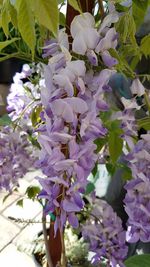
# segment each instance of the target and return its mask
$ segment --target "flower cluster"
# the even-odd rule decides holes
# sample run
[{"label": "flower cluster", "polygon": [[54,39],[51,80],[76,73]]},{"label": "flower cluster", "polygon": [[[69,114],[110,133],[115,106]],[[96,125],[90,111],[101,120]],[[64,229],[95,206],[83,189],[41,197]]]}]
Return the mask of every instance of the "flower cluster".
[{"label": "flower cluster", "polygon": [[127,254],[127,247],[125,243],[125,232],[122,227],[122,223],[121,220],[113,210],[110,205],[108,205],[106,201],[100,200],[96,204],[91,213],[91,217],[89,221],[84,225],[82,233],[84,238],[90,243],[89,250],[95,253],[91,261],[94,263],[104,262],[106,259],[112,267],[120,266],[124,266],[122,262],[125,258]]},{"label": "flower cluster", "polygon": [[[114,28],[109,29],[107,24],[100,34],[95,28],[95,21],[91,14],[86,13],[75,17],[71,25],[71,32],[73,39],[72,48],[75,53],[86,56],[91,65],[90,71],[83,60],[76,60],[70,55],[66,41],[66,36],[64,32],[63,34],[65,41],[62,46],[58,40],[57,50],[51,50],[54,45],[54,41],[46,47],[48,49],[43,54],[52,55],[49,60],[49,64],[44,68],[45,78],[45,82],[41,89],[41,100],[43,107],[43,111],[41,115],[43,123],[39,128],[39,134],[38,141],[41,147],[41,156],[38,165],[46,176],[45,179],[38,178],[43,188],[39,196],[46,199],[46,205],[45,212],[52,213],[56,216],[55,225],[55,233],[59,227],[63,228],[67,219],[73,227],[78,227],[78,221],[75,213],[80,211],[84,205],[82,198],[82,193],[84,193],[87,183],[87,178],[94,167],[97,160],[97,156],[95,152],[96,146],[93,141],[97,138],[102,138],[107,134],[107,130],[103,125],[99,115],[100,111],[107,111],[109,107],[104,98],[104,94],[109,88],[108,84],[110,77],[116,72],[113,68],[112,59],[108,51],[109,48],[115,48],[117,44],[117,35]],[[98,63],[112,68],[103,70],[97,72],[94,68]],[[104,63],[100,62],[102,58]],[[107,56],[107,63],[105,58]]]},{"label": "flower cluster", "polygon": [[133,243],[137,242],[139,240],[146,242],[150,242],[150,224],[149,226],[150,220],[150,134],[145,134],[147,135],[143,135],[143,139],[138,141],[134,148],[126,157],[129,163],[129,165],[132,171],[133,179],[126,183],[125,188],[127,191],[126,196],[124,200],[125,205],[125,209],[129,217],[128,222],[127,241]]},{"label": "flower cluster", "polygon": [[4,129],[0,129],[0,189],[1,189],[5,188],[6,190],[11,191],[15,185],[16,187],[18,183],[18,179],[23,177],[26,173],[33,165],[35,161],[35,158],[31,152],[31,149],[29,143],[25,134],[24,133],[20,134],[17,132],[13,132],[10,128],[6,127],[2,128]]},{"label": "flower cluster", "polygon": [[[124,90],[123,94],[124,92],[125,97],[120,97],[120,100],[123,106],[123,111],[119,111],[115,113],[114,114],[113,112],[112,119],[116,119],[120,121],[120,126],[123,132],[122,136],[121,137],[127,142],[128,146],[132,149],[134,145],[132,137],[136,137],[138,134],[138,129],[136,119],[136,112],[141,110],[142,100],[142,98],[140,100],[140,104],[137,103],[137,97],[141,97],[145,94],[145,89],[144,87],[138,78],[135,78],[130,85],[129,82],[123,86],[123,84],[122,83],[122,87]],[[117,82],[118,74],[115,74],[112,78],[110,82],[111,82],[113,86],[117,86]],[[121,82],[123,83],[124,82],[125,84],[125,80]],[[114,82],[113,80],[115,80],[115,84]]]},{"label": "flower cluster", "polygon": [[[141,241],[150,242],[150,170],[149,166],[150,160],[150,134],[145,135],[135,144],[134,140],[138,134],[138,129],[136,119],[137,111],[145,107],[144,97],[145,89],[137,76],[132,82],[122,74],[116,72],[118,60],[112,56],[118,44],[118,34],[112,24],[116,23],[121,15],[115,9],[111,1],[108,5],[109,13],[103,20],[99,29],[96,28],[93,16],[87,12],[75,17],[71,24],[70,30],[72,38],[72,44],[70,49],[67,35],[64,30],[59,31],[57,39],[47,40],[43,48],[43,58],[47,58],[48,64],[41,64],[30,66],[25,63],[21,73],[16,74],[7,100],[9,114],[13,122],[18,123],[19,118],[23,129],[27,131],[28,127],[34,127],[34,123],[31,124],[31,118],[36,108],[40,107],[38,113],[38,122],[32,132],[36,135],[40,148],[39,159],[35,165],[42,170],[44,177],[37,177],[42,188],[38,197],[44,206],[44,214],[49,214],[54,221],[55,236],[58,229],[62,231],[67,221],[72,227],[77,228],[79,224],[77,215],[84,207],[83,195],[86,190],[89,176],[95,166],[102,161],[104,165],[108,160],[108,165],[113,165],[113,159],[103,156],[111,151],[111,142],[108,130],[113,131],[112,121],[116,119],[120,128],[118,132],[124,140],[123,145],[123,152],[127,153],[125,160],[132,172],[133,179],[125,184],[127,192],[124,201],[126,211],[129,217],[126,237],[123,229],[121,220],[107,203],[101,200],[96,202],[90,218],[83,230],[83,236],[90,244],[90,250],[95,253],[92,259],[93,263],[105,261],[113,267],[119,266],[123,267],[123,261],[127,254],[127,247],[124,241],[133,242]],[[34,160],[27,147],[26,136],[11,132],[9,128],[0,133],[0,187],[10,190],[32,165]],[[98,155],[96,143],[102,138],[106,144]],[[123,6],[130,6],[131,1],[123,1]]]},{"label": "flower cluster", "polygon": [[40,65],[34,66],[33,64],[32,69],[28,64],[24,64],[21,73],[16,73],[14,77],[13,78],[13,82],[10,88],[10,92],[7,98],[7,110],[12,121],[16,123],[18,122],[24,130],[27,130],[27,126],[31,125],[31,121],[30,116],[33,109],[36,106],[40,103],[39,98],[40,97],[39,92],[39,84],[37,83],[36,85],[32,83],[31,78],[32,80],[32,75],[36,73],[38,75],[39,71],[40,73],[40,78],[42,74],[42,69]]}]

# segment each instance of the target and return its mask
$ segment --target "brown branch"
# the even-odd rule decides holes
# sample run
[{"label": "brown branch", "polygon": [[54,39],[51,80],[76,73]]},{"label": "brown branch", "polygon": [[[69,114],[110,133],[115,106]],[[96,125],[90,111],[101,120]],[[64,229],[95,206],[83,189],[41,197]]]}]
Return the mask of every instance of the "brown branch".
[{"label": "brown branch", "polygon": [[43,231],[44,239],[45,243],[46,255],[48,263],[48,265],[49,267],[53,267],[53,265],[49,249],[47,236],[46,223],[46,217],[44,213],[44,210],[43,212],[42,221]]},{"label": "brown branch", "polygon": [[103,3],[103,0],[99,0],[98,3],[99,1],[99,8],[102,21],[105,15]]},{"label": "brown branch", "polygon": [[61,243],[62,249],[61,259],[61,263],[62,267],[66,267],[67,265],[66,254],[65,249],[64,234],[63,229],[62,232],[60,228]]}]

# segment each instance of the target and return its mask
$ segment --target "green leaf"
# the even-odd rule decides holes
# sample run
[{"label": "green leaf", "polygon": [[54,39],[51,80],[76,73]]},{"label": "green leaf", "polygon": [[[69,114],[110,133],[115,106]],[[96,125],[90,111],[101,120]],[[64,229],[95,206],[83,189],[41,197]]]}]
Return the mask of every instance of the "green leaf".
[{"label": "green leaf", "polygon": [[80,13],[82,13],[82,12],[79,6],[77,1],[75,0],[68,0],[69,4],[76,10]]},{"label": "green leaf", "polygon": [[95,185],[91,182],[89,182],[86,187],[86,190],[85,195],[87,195],[94,191],[95,189]]},{"label": "green leaf", "polygon": [[66,18],[64,14],[61,12],[59,14],[59,24],[63,26],[65,26],[66,22]]},{"label": "green leaf", "polygon": [[95,177],[97,173],[98,169],[98,164],[96,163],[92,171],[93,176]]},{"label": "green leaf", "polygon": [[58,5],[64,3],[64,0],[57,0]]},{"label": "green leaf", "polygon": [[132,7],[132,12],[137,28],[141,25],[144,20],[144,18],[146,14],[149,3],[149,0],[133,0]]},{"label": "green leaf", "polygon": [[13,5],[12,6],[10,2],[8,2],[8,7],[11,21],[15,28],[17,28],[18,24],[17,17],[17,12]]},{"label": "green leaf", "polygon": [[33,136],[31,136],[33,135],[28,133],[28,138],[32,145],[39,149],[41,149],[41,148],[37,140],[37,137]]},{"label": "green leaf", "polygon": [[11,193],[8,193],[3,199],[3,204],[7,199],[8,197],[12,195],[12,191]]},{"label": "green leaf", "polygon": [[127,165],[123,164],[118,164],[119,166],[117,167],[121,168],[122,172],[122,177],[125,181],[133,179],[132,178],[132,171],[131,170]]},{"label": "green leaf", "polygon": [[10,20],[9,12],[8,11],[6,7],[7,6],[3,6],[2,12],[1,15],[1,24],[3,25],[1,25],[6,36],[10,35],[9,34],[9,30],[8,27]]},{"label": "green leaf", "polygon": [[32,0],[33,2],[34,13],[36,17],[40,24],[44,26],[51,31],[55,36],[57,35],[59,20],[58,5],[56,0],[35,0],[37,1]]},{"label": "green leaf", "polygon": [[[36,43],[35,33],[35,29],[34,18],[32,10],[28,0],[18,0],[16,3],[17,10],[18,16],[18,28],[20,32],[22,37],[27,44],[29,48],[30,48],[32,53],[32,57],[34,57],[35,41]],[[40,10],[40,7],[39,8]]]},{"label": "green leaf", "polygon": [[21,200],[17,201],[16,205],[21,206],[19,207],[23,207],[23,199],[19,199]]},{"label": "green leaf", "polygon": [[29,199],[33,199],[34,200],[37,195],[38,193],[39,195],[40,189],[38,186],[31,186],[27,188],[26,193]]},{"label": "green leaf", "polygon": [[147,118],[144,118],[137,120],[137,123],[139,127],[140,128],[138,129],[143,128],[148,131],[150,130],[150,117],[145,117]]},{"label": "green leaf", "polygon": [[150,254],[144,254],[142,255],[136,255],[131,257],[127,259],[124,263],[126,267],[149,267],[150,265]]},{"label": "green leaf", "polygon": [[16,41],[20,39],[21,38],[12,38],[14,39],[3,41],[4,42],[0,42],[0,51],[4,48]]},{"label": "green leaf", "polygon": [[118,134],[118,135],[123,133],[122,129],[120,127],[120,121],[119,120],[115,120],[111,122],[111,127],[110,125],[111,131],[112,131]]},{"label": "green leaf", "polygon": [[11,124],[11,120],[7,114],[3,115],[0,119],[0,126],[6,126]]},{"label": "green leaf", "polygon": [[108,138],[108,143],[110,155],[112,163],[115,163],[121,154],[122,153],[123,141],[120,137],[118,133],[117,135],[117,132],[113,131],[111,131]]},{"label": "green leaf", "polygon": [[134,19],[132,15],[132,14],[129,13],[131,12],[128,12],[126,13],[122,16],[120,18],[118,22],[117,24],[116,22],[116,27],[118,32],[119,32],[123,43],[129,42],[129,41],[134,44],[136,43],[135,39],[136,27]]},{"label": "green leaf", "polygon": [[97,146],[96,153],[100,152],[100,151],[107,142],[107,138],[99,138],[94,141],[94,142]]},{"label": "green leaf", "polygon": [[140,45],[141,51],[146,57],[149,56],[150,56],[150,34],[146,36],[141,40],[141,47]]},{"label": "green leaf", "polygon": [[[126,59],[126,56],[131,56],[131,49],[129,54],[128,52],[127,54],[128,49],[128,45],[123,45],[122,48],[123,51],[122,54],[119,55],[119,54],[116,50],[111,48],[110,50],[109,48],[109,51],[111,55],[112,56],[118,60],[118,64],[116,65],[116,69],[117,71],[122,73],[126,75],[128,77],[130,77],[134,79],[134,75],[135,76],[133,71],[129,65]],[[136,58],[139,58],[140,55],[136,55]],[[136,49],[136,45],[134,43],[134,49]],[[133,47],[133,43],[132,45],[129,45]],[[132,57],[135,53],[133,54],[132,52]],[[125,55],[124,53],[125,50]],[[126,48],[127,46],[127,50]]]},{"label": "green leaf", "polygon": [[42,110],[42,107],[40,106],[38,106],[34,108],[31,114],[31,119],[33,127],[35,127],[37,124],[41,119],[40,118],[40,114]]},{"label": "green leaf", "polygon": [[0,58],[0,62],[1,62],[8,59],[13,58],[19,55],[19,54],[17,51],[16,53],[8,54],[5,56],[1,56]]},{"label": "green leaf", "polygon": [[116,170],[116,169],[115,165],[111,164],[112,163],[107,163],[106,166],[106,168],[108,172],[111,176],[114,175],[114,174]]}]

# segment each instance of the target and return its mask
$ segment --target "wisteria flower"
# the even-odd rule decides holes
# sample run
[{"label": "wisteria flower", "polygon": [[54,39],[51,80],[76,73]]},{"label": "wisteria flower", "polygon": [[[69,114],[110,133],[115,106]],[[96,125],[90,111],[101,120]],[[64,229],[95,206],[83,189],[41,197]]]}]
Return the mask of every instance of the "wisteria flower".
[{"label": "wisteria flower", "polygon": [[92,263],[101,263],[104,259],[107,260],[112,267],[120,266],[124,266],[123,261],[127,254],[128,249],[125,243],[125,232],[122,227],[122,223],[120,218],[116,214],[113,210],[110,205],[108,205],[104,200],[99,200],[91,212],[91,216],[89,221],[87,223],[83,228],[82,233],[85,239],[89,244],[89,250],[95,253],[92,259]]}]

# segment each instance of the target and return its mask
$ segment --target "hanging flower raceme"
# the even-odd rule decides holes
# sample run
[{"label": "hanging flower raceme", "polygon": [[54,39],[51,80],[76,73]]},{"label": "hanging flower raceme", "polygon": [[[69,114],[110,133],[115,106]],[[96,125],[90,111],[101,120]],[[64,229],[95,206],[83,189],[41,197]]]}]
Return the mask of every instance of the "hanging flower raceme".
[{"label": "hanging flower raceme", "polygon": [[32,80],[32,75],[36,73],[37,77],[39,72],[41,77],[42,75],[42,68],[40,64],[36,66],[35,67],[33,63],[32,69],[28,64],[24,64],[22,68],[22,69],[21,73],[16,73],[14,77],[13,78],[13,82],[10,88],[10,93],[8,94],[7,101],[7,110],[11,119],[14,123],[19,123],[21,127],[23,127],[25,131],[30,124],[31,127],[31,120],[30,116],[33,109],[39,104],[40,104],[39,97],[39,84],[34,84],[29,80]]},{"label": "hanging flower raceme", "polygon": [[143,135],[143,140],[139,140],[132,151],[126,157],[129,163],[129,167],[130,167],[132,171],[133,179],[126,184],[125,188],[127,191],[126,196],[124,200],[125,205],[125,209],[129,217],[128,222],[127,241],[133,243],[137,242],[139,239],[143,242],[150,242],[150,228],[149,224],[150,220],[150,134],[146,134],[148,135]]},{"label": "hanging flower raceme", "polygon": [[123,261],[127,254],[127,247],[125,243],[125,232],[122,227],[122,223],[121,220],[113,210],[109,204],[103,200],[99,200],[91,212],[91,216],[89,220],[83,228],[82,232],[84,239],[88,241],[89,245],[89,250],[95,253],[92,259],[92,263],[101,263],[105,261],[109,262],[110,266],[114,267],[118,266],[122,267],[124,266]]},{"label": "hanging flower raceme", "polygon": [[[117,64],[119,64],[118,63],[117,59],[113,58],[110,54],[108,50],[111,48],[115,49],[117,45],[117,36],[118,36],[114,28],[109,29],[107,26],[109,25],[110,26],[108,22],[105,23],[100,26],[103,28],[100,28],[99,33],[95,28],[95,23],[94,19],[92,15],[88,13],[84,13],[83,15],[76,16],[72,22],[71,27],[71,32],[73,39],[72,48],[75,53],[82,55],[86,55],[92,65],[96,66],[98,65],[98,61],[99,53],[104,63],[104,65],[110,68]],[[117,21],[118,17],[116,13],[115,16],[115,21]]]},{"label": "hanging flower raceme", "polygon": [[[83,207],[84,203],[82,199],[82,195],[85,191],[88,182],[87,178],[93,169],[98,158],[95,152],[97,146],[93,143],[96,138],[102,138],[107,134],[107,130],[104,126],[98,114],[102,111],[107,111],[109,107],[104,98],[104,94],[110,78],[116,71],[113,69],[105,69],[100,72],[95,72],[91,67],[91,72],[87,71],[84,60],[71,60],[71,54],[60,47],[60,54],[64,56],[63,64],[59,64],[59,50],[50,57],[48,65],[44,67],[45,81],[40,89],[41,93],[41,99],[43,107],[43,111],[41,115],[43,122],[38,130],[39,134],[38,141],[41,147],[41,156],[38,165],[46,176],[45,179],[38,178],[43,188],[38,197],[46,199],[45,212],[55,215],[55,234],[59,227],[63,228],[67,220],[74,227],[78,227],[78,221],[75,213],[80,211]],[[83,17],[77,15],[71,26],[72,37],[76,39],[76,45],[80,35],[77,34],[78,30],[82,32],[85,25],[87,31],[89,30],[94,35],[92,43],[88,40],[84,40],[85,52],[95,48],[98,43],[99,35],[94,26],[94,19],[90,14],[86,13]],[[83,42],[78,42],[78,48],[82,48]],[[82,39],[87,38],[85,34]],[[116,40],[112,40],[116,45]],[[75,47],[74,41],[72,46]]]},{"label": "hanging flower raceme", "polygon": [[0,129],[0,189],[5,189],[9,191],[11,191],[14,187],[18,185],[18,179],[23,177],[29,169],[30,168],[34,166],[35,160],[36,159],[31,151],[31,148],[28,141],[27,142],[27,137],[24,133],[20,134],[17,132],[12,132],[12,130],[8,127],[0,128]]}]

